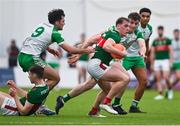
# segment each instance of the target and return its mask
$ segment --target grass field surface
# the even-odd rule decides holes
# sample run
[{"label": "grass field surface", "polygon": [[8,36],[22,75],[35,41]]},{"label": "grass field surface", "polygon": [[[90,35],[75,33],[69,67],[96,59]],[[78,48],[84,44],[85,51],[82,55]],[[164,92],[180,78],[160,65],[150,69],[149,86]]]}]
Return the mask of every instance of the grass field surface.
[{"label": "grass field surface", "polygon": [[[0,116],[0,124],[9,125],[7,124],[20,125],[53,125],[57,124],[66,125],[85,125],[83,124],[92,125],[130,125],[128,124],[135,125],[175,125],[180,124],[180,91],[175,91],[174,94],[175,98],[172,100],[167,100],[167,99],[159,101],[155,101],[153,98],[157,93],[153,90],[146,90],[144,96],[139,105],[139,106],[142,110],[147,112],[148,113],[140,114],[132,114],[130,113],[126,115],[111,115],[104,111],[101,111],[101,114],[108,116],[105,118],[96,118],[88,117],[87,114],[91,108],[95,98],[99,90],[91,90],[80,96],[73,99],[66,103],[63,109],[61,110],[59,115],[51,116],[31,116],[27,117],[23,116]],[[55,105],[55,100],[58,95],[62,95],[68,92],[70,90],[66,89],[60,89],[59,91],[55,90],[51,92],[47,99],[46,104],[49,108],[54,109]],[[124,97],[122,99],[123,108],[128,111],[132,98],[134,91],[135,90],[127,90],[125,93]],[[7,88],[1,88],[0,90],[3,91],[7,91]]]}]

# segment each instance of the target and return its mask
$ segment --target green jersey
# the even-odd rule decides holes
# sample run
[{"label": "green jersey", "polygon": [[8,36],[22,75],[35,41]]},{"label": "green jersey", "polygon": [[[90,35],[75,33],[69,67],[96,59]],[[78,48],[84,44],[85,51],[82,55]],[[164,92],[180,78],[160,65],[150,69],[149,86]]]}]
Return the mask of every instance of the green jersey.
[{"label": "green jersey", "polygon": [[39,55],[44,51],[45,51],[47,47],[51,44],[55,42],[60,45],[61,44],[63,44],[64,40],[64,39],[61,34],[55,26],[49,23],[43,23],[39,25],[35,28],[35,29],[33,33],[32,32],[31,36],[27,37],[23,44],[21,51],[22,53],[34,55]]},{"label": "green jersey", "polygon": [[33,104],[33,107],[32,108],[27,115],[30,115],[36,112],[36,111],[40,106],[44,100],[45,100],[49,93],[49,87],[45,84],[41,84],[43,85],[38,85],[33,88],[28,92],[27,97],[22,97],[20,100],[21,104],[24,105],[25,105],[26,100],[27,101],[32,104]]},{"label": "green jersey", "polygon": [[169,45],[171,45],[171,40],[168,38],[159,39],[161,38],[157,38],[153,41],[152,46],[154,47],[155,51],[155,59],[169,59],[170,57],[169,49]]},{"label": "green jersey", "polygon": [[116,42],[114,43],[120,43],[121,41],[121,37],[115,26],[110,27],[106,32],[104,32],[101,36],[101,38],[98,43],[96,47],[96,51],[93,57],[91,58],[97,58],[101,60],[104,64],[109,65],[110,62],[113,58],[110,53],[106,52],[103,48],[103,46],[107,39],[111,38],[112,39]]},{"label": "green jersey", "polygon": [[145,40],[149,40],[149,39],[152,34],[152,26],[148,24],[147,24],[146,28],[143,28],[141,25],[141,23],[138,27],[138,30],[142,32]]},{"label": "green jersey", "polygon": [[138,50],[139,52],[139,46],[138,41],[140,40],[144,40],[144,38],[143,34],[140,30],[136,29],[133,33],[129,33],[124,37],[123,37],[121,41],[126,48],[127,50],[127,56],[130,57],[139,56]]},{"label": "green jersey", "polygon": [[82,61],[88,61],[89,58],[88,54],[83,54],[80,58],[79,60]]}]

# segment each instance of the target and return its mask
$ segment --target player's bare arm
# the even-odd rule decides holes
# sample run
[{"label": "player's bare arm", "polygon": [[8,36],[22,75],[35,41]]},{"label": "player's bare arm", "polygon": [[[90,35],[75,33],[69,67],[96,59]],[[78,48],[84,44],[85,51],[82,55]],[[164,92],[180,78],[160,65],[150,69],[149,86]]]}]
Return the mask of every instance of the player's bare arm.
[{"label": "player's bare arm", "polygon": [[20,101],[18,96],[17,95],[17,90],[12,88],[10,88],[9,93],[14,99],[19,113],[22,115],[27,115],[29,111],[30,111],[33,106],[34,105],[26,101],[25,105],[23,106]]},{"label": "player's bare arm", "polygon": [[112,46],[115,44],[116,44],[114,40],[110,38],[109,39],[108,38],[103,46],[103,49],[110,53],[113,53],[120,56],[126,56],[127,52],[126,54],[126,51],[122,52]]},{"label": "player's bare arm", "polygon": [[139,53],[141,56],[145,57],[146,55],[145,56],[146,52],[146,48],[145,41],[144,39],[139,39],[138,42],[140,48]]}]

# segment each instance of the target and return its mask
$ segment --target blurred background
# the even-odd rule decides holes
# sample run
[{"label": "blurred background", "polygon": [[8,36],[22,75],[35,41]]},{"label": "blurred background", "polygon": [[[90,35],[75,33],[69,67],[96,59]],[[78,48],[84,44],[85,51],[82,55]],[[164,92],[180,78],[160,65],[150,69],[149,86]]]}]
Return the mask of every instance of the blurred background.
[{"label": "blurred background", "polygon": [[[152,12],[150,23],[153,28],[153,33],[150,40],[150,46],[153,40],[153,39],[157,37],[157,27],[160,25],[164,26],[164,34],[169,38],[173,38],[173,29],[180,29],[180,0],[0,0],[0,66],[0,86],[4,86],[7,79],[14,79],[20,87],[27,87],[31,85],[26,74],[22,72],[21,68],[16,63],[16,56],[22,45],[22,44],[26,37],[30,35],[35,26],[43,22],[48,22],[47,17],[47,13],[51,10],[55,8],[62,8],[65,12],[65,22],[66,24],[62,33],[66,41],[72,45],[84,39],[83,37],[88,37],[104,30],[110,26],[114,25],[117,18],[121,16],[127,17],[129,13],[134,11],[139,12],[140,9],[144,7],[150,8]],[[67,63],[67,55],[64,51],[59,59],[54,59],[47,53],[42,54],[42,58],[45,60],[54,61],[60,65],[58,70],[62,79],[59,85],[61,87],[67,88],[71,88],[78,84],[82,80],[78,78],[79,69],[78,65],[70,66]],[[136,79],[130,72],[132,81],[129,87],[134,87],[136,83]],[[153,79],[149,78],[150,82],[150,87],[153,86]],[[175,87],[178,88],[178,85]]]}]

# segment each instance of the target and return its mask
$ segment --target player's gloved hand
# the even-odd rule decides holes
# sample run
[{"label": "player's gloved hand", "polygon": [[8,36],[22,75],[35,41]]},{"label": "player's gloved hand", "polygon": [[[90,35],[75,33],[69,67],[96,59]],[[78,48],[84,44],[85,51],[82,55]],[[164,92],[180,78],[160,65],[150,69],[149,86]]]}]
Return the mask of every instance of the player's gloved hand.
[{"label": "player's gloved hand", "polygon": [[9,94],[13,97],[15,97],[17,93],[17,92],[15,88],[10,88],[9,90]]},{"label": "player's gloved hand", "polygon": [[75,54],[73,55],[68,58],[68,62],[69,64],[73,64],[78,61],[81,56],[81,54]]},{"label": "player's gloved hand", "polygon": [[12,80],[8,80],[7,83],[8,87],[9,85],[11,89],[12,88],[17,89],[17,87],[14,81]]}]

